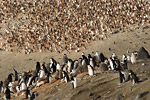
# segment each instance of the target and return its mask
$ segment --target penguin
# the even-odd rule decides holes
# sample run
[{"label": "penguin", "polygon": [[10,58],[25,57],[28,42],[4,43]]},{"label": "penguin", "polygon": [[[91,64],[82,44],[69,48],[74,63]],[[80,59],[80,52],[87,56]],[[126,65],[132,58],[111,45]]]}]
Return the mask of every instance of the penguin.
[{"label": "penguin", "polygon": [[31,84],[31,83],[33,76],[31,75],[28,80],[27,82],[27,86],[28,88]]},{"label": "penguin", "polygon": [[100,53],[100,61],[103,62],[104,62],[106,58],[105,57],[103,53]]},{"label": "penguin", "polygon": [[31,90],[28,86],[25,93],[26,97],[25,99],[27,99],[31,97]]},{"label": "penguin", "polygon": [[131,62],[131,56],[129,55],[127,55],[127,61],[130,62]]},{"label": "penguin", "polygon": [[131,63],[134,64],[136,63],[136,57],[134,53],[132,53],[131,56]]},{"label": "penguin", "polygon": [[81,55],[83,59],[87,59],[87,57],[86,57],[84,52],[83,51]]},{"label": "penguin", "polygon": [[139,79],[136,75],[132,70],[129,70],[129,73],[131,81],[134,86],[135,83],[139,83]]},{"label": "penguin", "polygon": [[10,100],[11,98],[11,93],[14,93],[11,91],[10,90],[7,86],[4,91],[4,100]]},{"label": "penguin", "polygon": [[76,77],[71,77],[71,81],[72,80],[71,82],[73,87],[73,89],[77,88],[77,81]]},{"label": "penguin", "polygon": [[53,74],[54,73],[56,72],[56,67],[57,63],[52,57],[50,60],[50,68]]},{"label": "penguin", "polygon": [[27,87],[25,83],[25,80],[23,79],[20,83],[19,85],[20,89],[20,91],[24,91],[28,88]]},{"label": "penguin", "polygon": [[124,69],[128,69],[127,61],[127,57],[124,53],[122,58],[123,60],[123,67]]},{"label": "penguin", "polygon": [[88,65],[85,59],[84,58],[81,62],[82,68],[81,72],[88,72],[88,68],[87,65]]},{"label": "penguin", "polygon": [[82,55],[82,60],[83,60],[87,61],[85,62],[88,63],[88,61],[87,57],[86,57],[84,52],[82,52],[81,57]]},{"label": "penguin", "polygon": [[51,73],[48,73],[46,79],[47,79],[47,83],[51,83],[51,77],[52,79]]},{"label": "penguin", "polygon": [[129,80],[129,76],[128,73],[124,72],[125,71],[118,70],[119,72],[120,83],[121,83],[125,82]]},{"label": "penguin", "polygon": [[12,76],[14,76],[13,73],[11,73],[8,75],[8,79],[7,77],[8,82],[12,82],[13,81]]},{"label": "penguin", "polygon": [[62,71],[63,77],[63,78],[67,84],[69,81],[69,77],[67,73],[68,72]]},{"label": "penguin", "polygon": [[114,60],[111,58],[108,59],[110,65],[110,69],[113,70],[117,69],[116,68],[116,66]]},{"label": "penguin", "polygon": [[45,66],[45,61],[42,65],[42,67],[45,73],[48,73],[48,71],[46,67]]},{"label": "penguin", "polygon": [[78,60],[76,60],[74,61],[74,65],[73,69],[76,70],[78,68],[78,64],[79,64]]},{"label": "penguin", "polygon": [[3,90],[3,81],[0,81],[0,94]]},{"label": "penguin", "polygon": [[18,81],[19,77],[18,79],[19,74],[17,70],[14,68],[13,69],[15,73],[15,81]]},{"label": "penguin", "polygon": [[87,65],[88,67],[88,74],[91,76],[95,75],[94,74],[94,70],[92,66],[91,65]]},{"label": "penguin", "polygon": [[66,54],[63,55],[63,61],[65,65],[68,61],[68,58]]},{"label": "penguin", "polygon": [[90,58],[89,64],[94,68],[95,68],[95,60],[94,62],[93,58]]},{"label": "penguin", "polygon": [[112,54],[112,58],[114,61],[117,57],[115,53]]},{"label": "penguin", "polygon": [[116,70],[121,70],[122,69],[120,63],[120,61],[117,57],[116,60],[114,60],[115,65],[114,63],[115,66],[115,70],[118,71]]},{"label": "penguin", "polygon": [[91,54],[88,54],[88,60],[89,62],[90,58],[92,58]]},{"label": "penguin", "polygon": [[40,79],[45,78],[45,74],[46,74],[44,69],[43,66],[42,67],[39,72],[39,77]]},{"label": "penguin", "polygon": [[68,59],[68,64],[67,62],[68,67],[67,71],[70,72],[72,72],[73,67],[72,64],[73,66],[73,61],[70,59]]},{"label": "penguin", "polygon": [[56,66],[56,68],[59,72],[61,69],[61,65],[60,67],[59,61]]},{"label": "penguin", "polygon": [[36,96],[38,95],[37,92],[32,92],[32,94],[30,100],[36,100]]},{"label": "penguin", "polygon": [[95,56],[94,54],[94,59],[95,59],[97,66],[100,62],[100,56],[98,52],[96,50]]},{"label": "penguin", "polygon": [[15,82],[9,82],[8,86],[11,92],[12,90],[12,92],[17,91],[15,89],[16,85]]},{"label": "penguin", "polygon": [[39,73],[41,67],[40,66],[40,62],[37,62],[36,65],[36,72]]}]

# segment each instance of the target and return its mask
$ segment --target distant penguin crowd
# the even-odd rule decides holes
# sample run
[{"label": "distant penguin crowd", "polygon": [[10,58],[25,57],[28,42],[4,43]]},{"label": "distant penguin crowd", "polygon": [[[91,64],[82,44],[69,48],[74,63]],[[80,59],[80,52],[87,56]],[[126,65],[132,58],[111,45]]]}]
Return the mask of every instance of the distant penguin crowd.
[{"label": "distant penguin crowd", "polygon": [[146,25],[150,23],[150,0],[45,0],[2,0],[0,2],[0,23],[2,24],[0,28],[0,50],[22,53],[26,54],[30,54],[34,52],[42,52],[47,51],[60,53],[64,51],[73,51],[78,52],[82,50],[82,49],[86,49],[87,45],[93,41],[100,40],[107,38],[109,34],[115,34],[121,31],[123,32],[130,27],[135,26]]},{"label": "distant penguin crowd", "polygon": [[62,58],[63,62],[62,64],[61,64],[53,58],[50,58],[49,62],[48,64],[37,62],[36,63],[35,68],[36,69],[25,72],[19,72],[15,67],[13,68],[14,72],[13,74],[13,72],[8,75],[4,81],[0,81],[0,92],[4,94],[4,100],[9,100],[12,98],[16,98],[21,95],[26,99],[35,100],[38,95],[37,91],[31,91],[35,88],[37,88],[47,83],[52,85],[52,79],[60,80],[66,84],[71,83],[72,85],[72,89],[74,89],[78,87],[78,79],[77,75],[81,73],[86,72],[91,78],[95,75],[95,71],[100,68],[102,64],[105,64],[108,70],[114,71],[119,73],[120,83],[127,82],[125,81],[131,80],[132,84],[138,83],[139,81],[138,77],[137,76],[133,71],[128,69],[128,63],[135,64],[136,62],[136,54],[134,53],[133,52],[131,56],[123,54],[122,59],[123,60],[119,60],[116,54],[114,52],[109,58],[105,57],[103,53],[95,52],[96,53],[92,55],[90,54],[89,53],[87,57],[83,51],[79,59],[73,60],[68,57],[65,53]]}]

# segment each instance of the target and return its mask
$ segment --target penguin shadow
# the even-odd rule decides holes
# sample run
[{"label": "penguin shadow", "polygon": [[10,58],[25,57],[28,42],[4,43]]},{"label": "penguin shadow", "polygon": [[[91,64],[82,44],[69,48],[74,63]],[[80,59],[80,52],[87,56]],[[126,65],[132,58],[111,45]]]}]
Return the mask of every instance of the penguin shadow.
[{"label": "penguin shadow", "polygon": [[141,83],[149,79],[141,76],[137,76],[139,80],[138,83]]}]

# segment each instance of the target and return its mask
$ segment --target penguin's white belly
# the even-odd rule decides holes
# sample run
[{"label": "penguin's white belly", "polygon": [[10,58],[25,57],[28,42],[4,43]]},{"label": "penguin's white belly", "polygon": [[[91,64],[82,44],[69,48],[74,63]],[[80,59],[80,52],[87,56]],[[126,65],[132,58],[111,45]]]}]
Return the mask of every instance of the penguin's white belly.
[{"label": "penguin's white belly", "polygon": [[93,68],[94,66],[94,65],[92,61],[90,61],[90,64]]},{"label": "penguin's white belly", "polygon": [[71,72],[71,62],[68,62],[68,72]]},{"label": "penguin's white belly", "polygon": [[111,60],[110,65],[112,70],[114,70],[114,67],[112,62]]},{"label": "penguin's white belly", "polygon": [[73,83],[75,89],[77,86],[77,81],[75,81]]},{"label": "penguin's white belly", "polygon": [[22,83],[21,86],[21,90],[26,90],[27,88],[25,83]]},{"label": "penguin's white belly", "polygon": [[131,61],[131,57],[129,56],[127,56],[127,61]]},{"label": "penguin's white belly", "polygon": [[40,73],[40,78],[44,78],[45,76],[45,72],[42,70]]},{"label": "penguin's white belly", "polygon": [[88,72],[90,76],[94,75],[94,71],[91,69],[90,68]]},{"label": "penguin's white belly", "polygon": [[131,62],[132,64],[136,63],[136,59],[135,56],[132,56],[131,58]]}]

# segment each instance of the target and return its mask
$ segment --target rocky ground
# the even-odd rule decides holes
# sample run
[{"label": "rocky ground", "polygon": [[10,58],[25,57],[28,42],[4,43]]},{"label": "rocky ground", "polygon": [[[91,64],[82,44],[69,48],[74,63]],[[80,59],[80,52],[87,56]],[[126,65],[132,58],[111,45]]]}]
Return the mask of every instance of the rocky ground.
[{"label": "rocky ground", "polygon": [[[62,83],[61,80],[57,80],[52,84],[46,84],[40,87],[33,90],[38,92],[38,95],[37,100],[92,100],[120,100],[115,98],[119,97],[117,96],[122,97],[122,100],[134,100],[138,94],[145,92],[145,95],[139,100],[149,100],[150,98],[150,85],[149,87],[150,79],[150,60],[146,60],[142,61],[138,61],[138,63],[134,64],[135,65],[129,64],[129,68],[133,70],[137,75],[140,79],[140,83],[138,84],[132,85],[130,81],[120,84],[119,81],[119,73],[110,71],[106,72],[102,72],[99,70],[95,72],[95,76],[91,77],[90,77],[85,73],[81,75],[78,75],[77,79],[78,81],[78,86],[76,89],[72,89],[72,87],[71,83]],[[49,58],[53,57],[55,59],[62,63],[62,59],[63,53],[67,54],[69,58],[76,59],[78,59],[81,55],[82,51],[84,51],[86,55],[89,53],[93,55],[95,51],[101,52],[108,57],[114,52],[115,52],[121,60],[122,54],[127,54],[127,51],[132,52],[139,49],[139,48],[143,47],[147,48],[145,49],[150,52],[150,25],[146,25],[144,26],[134,27],[126,30],[125,32],[120,31],[120,32],[116,34],[110,35],[106,39],[98,41],[95,41],[89,44],[86,49],[82,49],[80,52],[76,53],[72,50],[69,54],[67,51],[60,54],[56,53],[45,52],[43,53],[35,53],[28,55],[19,54],[15,52],[6,52],[0,51],[0,80],[4,80],[10,72],[13,72],[13,67],[14,67],[19,71],[21,72],[29,70],[35,69],[35,65],[37,61],[49,63]],[[18,97],[17,99],[19,100],[24,97]],[[142,64],[144,63],[145,65]]]}]

